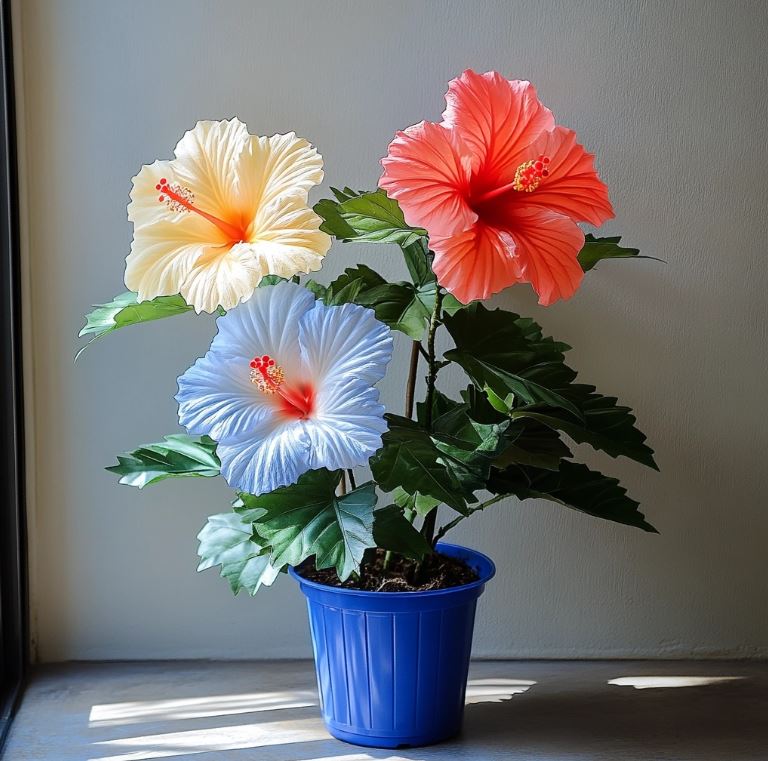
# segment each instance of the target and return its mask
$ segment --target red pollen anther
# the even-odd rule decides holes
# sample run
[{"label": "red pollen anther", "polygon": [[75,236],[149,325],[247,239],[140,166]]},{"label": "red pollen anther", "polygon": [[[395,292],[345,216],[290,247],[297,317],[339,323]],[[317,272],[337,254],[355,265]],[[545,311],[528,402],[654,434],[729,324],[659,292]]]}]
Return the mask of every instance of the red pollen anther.
[{"label": "red pollen anther", "polygon": [[165,184],[167,183],[167,179],[165,178],[161,178],[160,180],[160,184]]}]

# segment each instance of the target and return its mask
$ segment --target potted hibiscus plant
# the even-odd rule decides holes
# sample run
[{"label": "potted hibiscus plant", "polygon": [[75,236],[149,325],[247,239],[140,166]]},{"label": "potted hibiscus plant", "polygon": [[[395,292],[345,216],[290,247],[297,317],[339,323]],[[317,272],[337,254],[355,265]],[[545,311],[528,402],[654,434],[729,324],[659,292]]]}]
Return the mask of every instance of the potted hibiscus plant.
[{"label": "potted hibiscus plant", "polygon": [[[655,468],[654,456],[629,409],[578,378],[564,358],[569,346],[548,337],[534,320],[481,303],[508,286],[529,282],[545,306],[574,295],[585,273],[603,259],[639,256],[616,237],[585,235],[577,224],[599,225],[614,216],[606,188],[573,131],[558,125],[529,82],[467,71],[450,83],[441,123],[422,122],[397,133],[386,154],[378,190],[363,193],[346,188],[310,208],[307,192],[323,180],[322,160],[310,143],[293,135],[251,136],[241,121],[199,122],[177,145],[174,158],[144,166],[134,179],[127,213],[135,228],[124,280],[129,291],[91,311],[81,334],[93,339],[130,325],[195,311],[216,315],[218,331],[208,350],[178,380],[179,421],[185,430],[122,455],[109,469],[138,488],[172,477],[223,477],[236,494],[231,510],[211,516],[199,535],[200,570],[219,565],[233,592],[254,592],[288,570],[307,597],[323,716],[333,736],[362,745],[393,747],[431,743],[448,738],[460,729],[477,598],[494,572],[493,563],[480,552],[441,541],[459,522],[507,498],[550,500],[596,517],[654,531],[617,481],[574,460],[572,441]],[[299,276],[318,269],[333,241],[392,244],[402,251],[406,280],[391,283],[366,264],[350,268],[327,286]],[[393,330],[409,338],[410,360],[402,410],[385,412],[376,389],[393,354]],[[440,389],[440,373],[448,364],[460,367],[468,380],[455,398]],[[368,467],[372,477],[358,484],[354,468]],[[427,378],[423,398],[415,401],[418,376]],[[451,347],[441,355],[436,348],[441,331]]]}]

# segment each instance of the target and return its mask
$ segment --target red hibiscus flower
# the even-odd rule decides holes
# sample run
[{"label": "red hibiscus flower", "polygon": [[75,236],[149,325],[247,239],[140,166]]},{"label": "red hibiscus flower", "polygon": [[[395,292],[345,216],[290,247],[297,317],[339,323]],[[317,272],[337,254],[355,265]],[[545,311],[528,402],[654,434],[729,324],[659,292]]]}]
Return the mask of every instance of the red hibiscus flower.
[{"label": "red hibiscus flower", "polygon": [[481,74],[469,70],[450,82],[442,123],[422,122],[396,134],[382,163],[385,170],[378,185],[398,201],[409,225],[426,228],[435,257],[433,267],[441,285],[463,303],[485,298],[515,283],[529,282],[544,306],[573,295],[584,275],[576,257],[585,240],[577,222],[599,225],[614,216],[606,188],[594,169],[593,156],[584,150],[571,130],[555,124],[552,113],[539,100],[533,86],[527,81],[508,81],[495,71]]}]

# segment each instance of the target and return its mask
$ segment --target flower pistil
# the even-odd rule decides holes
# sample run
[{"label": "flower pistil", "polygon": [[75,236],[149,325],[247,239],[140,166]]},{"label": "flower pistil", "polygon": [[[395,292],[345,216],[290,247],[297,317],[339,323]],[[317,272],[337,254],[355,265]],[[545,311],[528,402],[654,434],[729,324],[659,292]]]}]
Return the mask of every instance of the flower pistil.
[{"label": "flower pistil", "polygon": [[285,374],[283,368],[275,362],[276,361],[267,354],[253,358],[250,363],[250,379],[260,392],[270,396],[277,394],[280,398],[279,403],[279,411],[288,417],[305,419],[310,416],[314,408],[314,392],[308,384],[301,384],[295,389],[285,385]]},{"label": "flower pistil", "polygon": [[159,182],[155,187],[160,193],[158,201],[165,204],[172,210],[178,212],[190,211],[196,213],[217,227],[234,243],[241,242],[244,237],[243,232],[239,227],[217,217],[195,206],[194,201],[194,194],[188,187],[183,187],[176,183],[169,184],[166,178],[161,178]]}]

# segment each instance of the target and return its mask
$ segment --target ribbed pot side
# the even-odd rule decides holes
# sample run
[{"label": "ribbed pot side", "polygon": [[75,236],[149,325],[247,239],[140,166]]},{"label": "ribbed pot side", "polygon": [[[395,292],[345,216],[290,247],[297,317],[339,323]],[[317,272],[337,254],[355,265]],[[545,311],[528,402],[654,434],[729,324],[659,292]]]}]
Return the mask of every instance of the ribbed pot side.
[{"label": "ribbed pot side", "polygon": [[438,551],[465,560],[480,576],[474,583],[448,589],[423,592],[366,592],[327,586],[304,580],[291,568],[307,600],[322,714],[331,735],[357,745],[390,748],[426,745],[448,739],[458,733],[461,727],[477,600],[496,571],[491,559],[480,553],[457,545],[439,544]]}]

